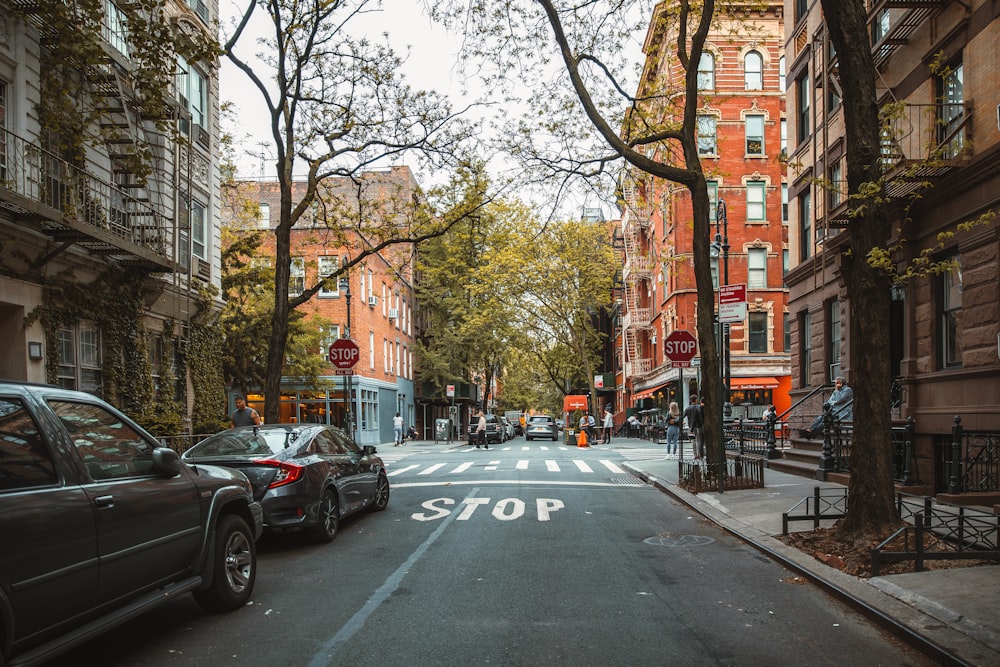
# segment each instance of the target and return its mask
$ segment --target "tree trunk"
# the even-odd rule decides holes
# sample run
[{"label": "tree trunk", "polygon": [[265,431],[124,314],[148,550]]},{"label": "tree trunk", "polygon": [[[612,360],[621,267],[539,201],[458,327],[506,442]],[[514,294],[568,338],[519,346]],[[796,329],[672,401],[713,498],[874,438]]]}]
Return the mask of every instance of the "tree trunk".
[{"label": "tree trunk", "polygon": [[280,206],[279,223],[276,229],[274,310],[272,317],[272,329],[269,341],[265,381],[265,423],[280,423],[281,382],[288,334],[290,259],[290,233],[293,222],[291,218],[291,198],[292,180],[290,169],[280,176]]},{"label": "tree trunk", "polygon": [[891,458],[890,384],[889,349],[890,277],[867,262],[870,250],[887,245],[891,230],[888,207],[873,198],[856,199],[865,184],[879,182],[881,153],[879,116],[875,84],[876,73],[867,37],[867,14],[863,0],[821,0],[831,40],[836,48],[845,120],[848,188],[852,208],[858,213],[849,222],[850,255],[841,258],[849,299],[850,368],[854,401],[854,425],[847,515],[840,527],[843,532],[854,537],[881,532],[898,521],[894,500]]}]

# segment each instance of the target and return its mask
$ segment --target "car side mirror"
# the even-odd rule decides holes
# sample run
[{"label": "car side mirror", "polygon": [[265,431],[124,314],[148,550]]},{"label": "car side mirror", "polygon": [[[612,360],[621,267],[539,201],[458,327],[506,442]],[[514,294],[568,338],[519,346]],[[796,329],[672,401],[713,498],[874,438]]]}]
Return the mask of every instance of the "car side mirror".
[{"label": "car side mirror", "polygon": [[363,448],[363,452],[365,456],[373,456],[377,454],[376,446],[370,445],[364,445]]},{"label": "car side mirror", "polygon": [[174,450],[164,447],[158,447],[153,450],[152,454],[153,470],[154,474],[159,474],[171,477],[179,475],[183,464],[182,463],[179,455]]}]

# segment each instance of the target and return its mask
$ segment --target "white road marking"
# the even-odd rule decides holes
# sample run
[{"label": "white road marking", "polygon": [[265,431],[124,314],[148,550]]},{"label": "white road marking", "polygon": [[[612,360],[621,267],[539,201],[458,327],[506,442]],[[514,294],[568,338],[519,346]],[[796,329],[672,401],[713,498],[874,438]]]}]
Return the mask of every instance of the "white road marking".
[{"label": "white road marking", "polygon": [[601,460],[600,463],[606,467],[610,472],[617,474],[625,474],[624,470],[612,462],[607,460]]},{"label": "white road marking", "polygon": [[455,468],[456,469],[451,470],[449,474],[456,474],[464,472],[472,466],[474,462],[470,461],[461,464]]},{"label": "white road marking", "polygon": [[415,464],[409,466],[388,472],[386,476],[392,477],[400,474],[421,467]]},{"label": "white road marking", "polygon": [[518,470],[527,470],[530,462],[529,460],[519,460],[514,467]]},{"label": "white road marking", "polygon": [[546,467],[549,472],[559,472],[560,468],[558,464],[555,460],[546,460]]},{"label": "white road marking", "polygon": [[425,470],[423,470],[417,474],[421,475],[428,475],[433,473],[447,464],[444,463],[440,463],[436,464],[429,465]]},{"label": "white road marking", "polygon": [[577,459],[573,461],[573,462],[581,472],[588,473],[594,472],[586,462]]}]

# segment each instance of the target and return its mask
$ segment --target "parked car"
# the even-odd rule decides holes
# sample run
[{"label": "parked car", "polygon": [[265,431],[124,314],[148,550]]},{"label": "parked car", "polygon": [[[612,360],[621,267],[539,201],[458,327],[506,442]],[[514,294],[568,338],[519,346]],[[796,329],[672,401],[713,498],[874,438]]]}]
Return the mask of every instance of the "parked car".
[{"label": "parked car", "polygon": [[504,441],[510,440],[515,438],[516,434],[515,429],[513,425],[506,416],[500,416],[499,418],[504,428]]},{"label": "parked car", "polygon": [[262,509],[254,499],[251,485],[243,473],[214,466],[187,466],[173,450],[160,446],[156,439],[109,404],[90,394],[42,385],[0,382],[0,535],[5,536],[0,554],[0,665],[41,663],[190,590],[199,604],[211,611],[233,611],[247,604],[253,590],[257,567],[255,543],[262,531]]},{"label": "parked car", "polygon": [[[491,414],[487,414],[486,439],[487,444],[493,443],[498,444],[503,443],[503,432],[501,423],[497,416]],[[478,435],[478,417],[473,417],[470,424],[468,435],[468,441],[471,446],[479,442]]]},{"label": "parked car", "polygon": [[554,441],[558,441],[558,429],[554,418],[547,415],[532,415],[529,419],[526,426],[525,435],[526,440],[533,440],[539,438],[550,439]]},{"label": "parked car", "polygon": [[504,415],[513,426],[515,437],[523,435],[523,426],[521,422],[522,414],[520,411],[507,411]]},{"label": "parked car", "polygon": [[268,424],[234,428],[210,436],[185,452],[181,458],[188,463],[221,465],[238,470],[247,476],[253,486],[255,499],[263,506],[265,530],[276,532],[303,529],[317,542],[331,542],[337,534],[340,520],[362,509],[383,510],[388,505],[390,488],[384,464],[373,446],[359,447],[345,431],[334,426],[306,424]]}]

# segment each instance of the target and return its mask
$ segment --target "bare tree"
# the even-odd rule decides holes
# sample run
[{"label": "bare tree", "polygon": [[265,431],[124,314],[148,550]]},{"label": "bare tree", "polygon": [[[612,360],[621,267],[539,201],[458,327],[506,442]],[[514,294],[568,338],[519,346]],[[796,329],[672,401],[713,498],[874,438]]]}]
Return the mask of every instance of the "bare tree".
[{"label": "bare tree", "polygon": [[[303,3],[292,0],[247,0],[246,9],[223,44],[224,55],[244,73],[250,85],[259,93],[260,109],[268,115],[280,196],[276,233],[274,309],[268,348],[265,388],[265,418],[277,422],[290,310],[312,297],[323,285],[316,285],[289,299],[291,229],[323,199],[322,182],[333,176],[352,178],[366,169],[417,156],[430,166],[443,167],[461,164],[462,141],[470,135],[446,100],[434,93],[412,90],[398,75],[401,60],[390,47],[351,34],[352,21],[378,7],[369,0],[336,0],[325,3]],[[351,266],[393,244],[412,243],[441,232],[449,221],[416,212],[397,218],[388,232],[381,226],[376,239],[368,238],[351,256]],[[364,226],[349,217],[344,223],[360,236],[373,233],[374,226]],[[268,33],[260,40],[261,54],[253,53],[257,45],[252,28],[265,23]]]}]

